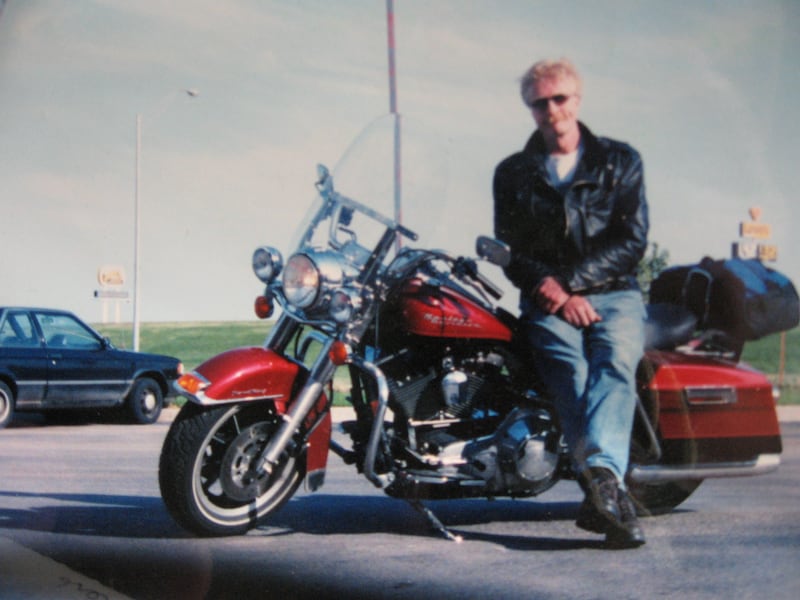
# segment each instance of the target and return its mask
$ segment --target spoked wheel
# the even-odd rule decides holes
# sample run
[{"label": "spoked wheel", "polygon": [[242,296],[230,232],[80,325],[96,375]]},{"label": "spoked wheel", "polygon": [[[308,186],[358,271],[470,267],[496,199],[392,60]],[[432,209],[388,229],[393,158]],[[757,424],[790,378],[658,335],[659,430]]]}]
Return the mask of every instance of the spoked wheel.
[{"label": "spoked wheel", "polygon": [[206,536],[239,535],[256,526],[258,522],[281,507],[294,493],[304,476],[304,462],[287,452],[270,473],[257,470],[257,458],[277,431],[281,422],[277,415],[264,406],[227,406],[209,409],[187,403],[173,423],[165,440],[160,458],[159,481],[162,496],[169,511],[180,525],[196,534]]}]

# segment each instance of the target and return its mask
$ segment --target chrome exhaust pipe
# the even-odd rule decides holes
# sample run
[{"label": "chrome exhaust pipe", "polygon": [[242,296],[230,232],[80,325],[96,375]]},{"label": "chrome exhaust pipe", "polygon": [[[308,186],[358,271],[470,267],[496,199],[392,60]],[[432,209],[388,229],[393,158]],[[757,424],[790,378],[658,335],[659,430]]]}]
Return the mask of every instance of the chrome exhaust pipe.
[{"label": "chrome exhaust pipe", "polygon": [[780,463],[780,454],[765,454],[752,461],[745,461],[718,463],[708,463],[682,466],[678,465],[634,465],[629,474],[629,479],[635,483],[654,483],[681,480],[752,476],[765,474],[776,470]]}]

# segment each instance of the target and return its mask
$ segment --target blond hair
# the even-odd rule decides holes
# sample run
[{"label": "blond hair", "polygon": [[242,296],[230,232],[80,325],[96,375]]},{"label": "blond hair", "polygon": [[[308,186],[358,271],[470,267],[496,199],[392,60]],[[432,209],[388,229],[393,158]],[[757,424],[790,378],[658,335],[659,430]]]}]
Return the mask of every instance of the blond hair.
[{"label": "blond hair", "polygon": [[538,61],[534,64],[525,72],[520,81],[520,89],[523,102],[529,107],[534,99],[532,96],[533,86],[540,81],[551,79],[570,78],[574,80],[577,86],[576,93],[580,96],[582,88],[582,82],[577,70],[571,62],[565,58],[555,60],[546,59]]}]

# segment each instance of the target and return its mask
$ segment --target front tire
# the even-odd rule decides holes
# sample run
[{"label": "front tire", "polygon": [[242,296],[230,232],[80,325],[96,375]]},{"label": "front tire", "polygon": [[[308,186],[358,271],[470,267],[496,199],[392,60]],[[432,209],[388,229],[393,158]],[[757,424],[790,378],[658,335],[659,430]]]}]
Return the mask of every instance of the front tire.
[{"label": "front tire", "polygon": [[250,467],[280,426],[281,418],[265,406],[246,406],[238,405],[209,408],[186,404],[169,430],[162,449],[159,470],[159,483],[162,496],[170,513],[182,527],[200,536],[223,536],[244,534],[269,515],[277,510],[293,495],[304,477],[304,463],[292,454],[286,453],[271,474],[254,474]]}]

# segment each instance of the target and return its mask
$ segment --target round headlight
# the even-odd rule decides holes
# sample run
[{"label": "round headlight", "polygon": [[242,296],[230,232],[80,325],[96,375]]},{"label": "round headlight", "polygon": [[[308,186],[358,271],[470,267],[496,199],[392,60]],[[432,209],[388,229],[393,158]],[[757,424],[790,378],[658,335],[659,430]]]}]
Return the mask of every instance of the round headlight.
[{"label": "round headlight", "polygon": [[320,287],[320,274],[313,261],[307,256],[303,254],[296,254],[289,259],[283,272],[283,292],[288,302],[300,308],[307,308],[314,303],[318,295]]},{"label": "round headlight", "polygon": [[265,283],[269,283],[280,274],[283,264],[282,256],[279,251],[274,248],[266,246],[262,246],[255,250],[252,257],[252,267],[254,272],[258,279]]},{"label": "round headlight", "polygon": [[359,298],[343,290],[336,290],[331,297],[329,307],[329,314],[337,323],[344,323],[349,321],[357,307]]}]

